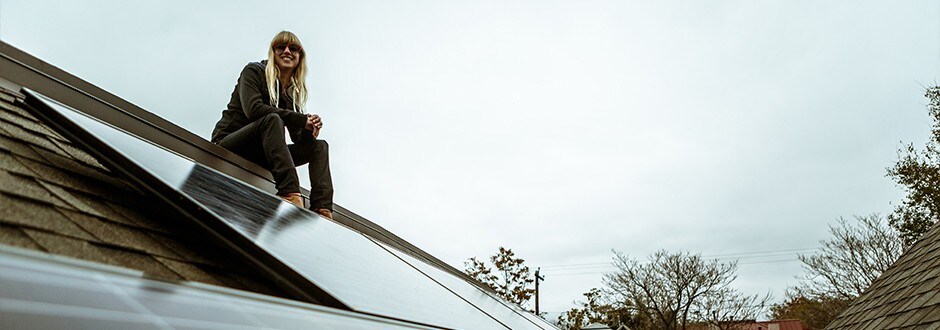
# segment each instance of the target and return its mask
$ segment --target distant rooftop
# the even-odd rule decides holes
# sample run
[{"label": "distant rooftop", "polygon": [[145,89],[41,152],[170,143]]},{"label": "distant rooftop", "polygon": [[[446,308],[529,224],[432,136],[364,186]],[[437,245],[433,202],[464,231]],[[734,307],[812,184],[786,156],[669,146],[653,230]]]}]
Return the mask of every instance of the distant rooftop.
[{"label": "distant rooftop", "polygon": [[911,247],[887,270],[872,283],[870,287],[827,327],[827,329],[940,329],[940,224],[934,226]]}]

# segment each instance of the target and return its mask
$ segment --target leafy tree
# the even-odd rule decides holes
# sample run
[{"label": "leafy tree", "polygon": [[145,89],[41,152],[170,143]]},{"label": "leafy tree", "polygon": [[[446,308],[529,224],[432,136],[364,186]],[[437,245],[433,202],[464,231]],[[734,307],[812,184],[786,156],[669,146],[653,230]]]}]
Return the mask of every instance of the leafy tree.
[{"label": "leafy tree", "polygon": [[820,241],[822,249],[814,255],[799,255],[805,272],[799,291],[813,297],[824,297],[851,300],[862,294],[878,276],[890,267],[903,252],[902,242],[897,231],[885,224],[883,218],[877,214],[865,216],[856,216],[854,224],[840,218],[838,226],[830,226],[831,239]]},{"label": "leafy tree", "polygon": [[534,295],[534,288],[530,288],[534,282],[529,267],[524,264],[524,259],[516,257],[512,251],[503,247],[499,247],[499,251],[488,259],[493,267],[474,257],[468,259],[465,263],[465,273],[487,286],[504,299],[525,308],[524,304]]},{"label": "leafy tree", "polygon": [[632,329],[647,328],[646,323],[639,319],[630,311],[628,307],[618,303],[609,301],[606,294],[601,290],[597,288],[594,288],[583,294],[586,300],[577,304],[581,305],[571,309],[564,314],[560,315],[557,323],[562,329],[573,330],[579,330],[588,325],[594,323],[598,323],[605,324],[615,329],[621,324],[623,324]]},{"label": "leafy tree", "polygon": [[651,328],[668,330],[683,329],[692,321],[705,322],[710,321],[708,315],[713,315],[715,320],[739,320],[748,318],[750,309],[738,308],[745,305],[750,306],[757,302],[765,303],[769,298],[753,298],[736,293],[729,285],[736,277],[737,263],[733,262],[725,264],[714,260],[707,260],[698,255],[693,255],[686,252],[674,253],[659,251],[650,256],[645,264],[628,257],[615,250],[614,265],[618,270],[604,276],[604,282],[612,296],[624,305],[634,309],[640,318],[649,320]]},{"label": "leafy tree", "polygon": [[823,329],[843,311],[850,305],[853,299],[814,295],[803,292],[798,289],[791,288],[787,290],[785,302],[771,306],[771,317],[774,319],[798,319],[812,329]]},{"label": "leafy tree", "polygon": [[916,150],[912,143],[899,150],[899,159],[895,165],[888,169],[888,176],[894,179],[896,183],[906,191],[907,195],[888,217],[890,225],[899,231],[906,247],[911,245],[923,234],[940,219],[940,85],[926,89],[925,95],[929,100],[928,111],[933,120],[932,129],[932,137],[926,144],[924,150]]}]

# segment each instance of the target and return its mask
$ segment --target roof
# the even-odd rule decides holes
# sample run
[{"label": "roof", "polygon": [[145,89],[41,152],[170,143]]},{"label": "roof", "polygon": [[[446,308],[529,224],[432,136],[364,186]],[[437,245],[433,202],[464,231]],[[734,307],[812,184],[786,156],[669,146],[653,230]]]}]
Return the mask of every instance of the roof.
[{"label": "roof", "polygon": [[829,325],[826,329],[940,329],[940,225],[934,225],[888,269],[872,282],[871,286]]},{"label": "roof", "polygon": [[[72,107],[80,108],[89,114],[185,157],[265,191],[275,191],[270,172],[251,162],[127,101],[1,41],[0,43],[0,75],[0,86],[9,91],[17,91],[22,87],[27,87]],[[474,282],[472,278],[375,223],[335,203],[334,208],[334,219],[343,225],[423,260],[453,275]],[[302,187],[306,196],[308,191]],[[481,285],[484,290],[489,288]]]},{"label": "roof", "polygon": [[[749,320],[728,322],[725,324],[736,330],[804,330],[809,328],[804,325],[801,320],[795,319],[788,319],[784,320],[775,320],[763,321]],[[696,324],[687,327],[692,330],[718,329],[714,325],[708,324]]]},{"label": "roof", "polygon": [[[121,327],[146,324],[158,327],[205,324],[228,329],[232,323],[248,327],[288,327],[336,322],[354,328],[553,328],[548,322],[497,297],[492,290],[378,225],[336,204],[333,221],[293,206],[274,196],[269,172],[99,88],[0,42],[0,267],[0,318],[22,325],[86,324],[90,327]],[[263,313],[239,317],[223,317],[239,310],[243,298],[261,301]],[[280,310],[282,305],[301,306],[300,317],[282,314],[270,319],[269,311]],[[200,300],[187,308],[169,307],[170,302]],[[102,301],[85,304],[89,294]]]},{"label": "roof", "polygon": [[0,206],[0,243],[23,248],[142,271],[147,277],[169,281],[193,281],[284,297],[293,298],[246,264],[238,262],[239,258],[216,242],[207,241],[205,231],[193,224],[182,221],[150,202],[149,198],[133,185],[119,178],[86,152],[49,128],[13,102],[23,99],[21,94],[0,87]]},{"label": "roof", "polygon": [[805,326],[801,320],[795,319],[791,319],[787,320],[776,320],[759,322],[766,328],[763,329],[788,330],[800,330],[809,329],[809,327]]},{"label": "roof", "polygon": [[584,326],[582,329],[585,330],[612,330],[612,328],[604,324],[597,322]]}]

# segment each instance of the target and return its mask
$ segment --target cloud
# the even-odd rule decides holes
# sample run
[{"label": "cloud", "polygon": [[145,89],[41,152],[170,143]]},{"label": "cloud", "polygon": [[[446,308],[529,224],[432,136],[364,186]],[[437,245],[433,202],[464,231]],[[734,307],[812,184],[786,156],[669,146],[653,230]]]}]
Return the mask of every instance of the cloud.
[{"label": "cloud", "polygon": [[[579,2],[281,2],[288,15],[267,14],[256,5],[224,2],[81,2],[5,1],[0,16],[0,38],[206,138],[228,100],[241,66],[262,59],[270,36],[285,28],[299,33],[310,56],[311,111],[323,114],[326,124],[322,137],[330,141],[337,202],[369,218],[457,267],[468,257],[491,255],[500,244],[512,248],[534,266],[608,261],[611,247],[641,258],[658,249],[714,253],[811,246],[826,234],[826,224],[841,216],[887,211],[901,193],[883,175],[901,141],[922,143],[929,129],[920,86],[936,82],[938,41],[936,5],[927,0],[897,3],[737,2],[667,3]],[[600,283],[599,274],[554,277],[544,285],[543,309],[563,311],[584,292]],[[754,290],[782,290],[800,269],[788,264],[741,267],[740,284]]]}]

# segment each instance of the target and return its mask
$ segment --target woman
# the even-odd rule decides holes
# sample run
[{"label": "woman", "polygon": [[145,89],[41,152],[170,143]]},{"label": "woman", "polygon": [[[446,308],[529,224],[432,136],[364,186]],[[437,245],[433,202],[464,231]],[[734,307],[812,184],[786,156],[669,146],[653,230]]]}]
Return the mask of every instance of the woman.
[{"label": "woman", "polygon": [[[332,218],[332,200],[333,190],[328,161],[328,145],[325,141],[316,139],[323,125],[322,119],[316,114],[305,114],[304,107],[308,95],[305,80],[307,71],[304,50],[297,36],[287,31],[282,31],[273,38],[269,47],[267,60],[249,63],[242,71],[230,101],[212,133],[212,142],[270,170],[274,178],[278,196],[291,203],[303,207],[298,177],[294,167],[308,163],[311,186],[310,209],[328,218]],[[284,137],[285,126],[293,144],[286,144]]]}]

